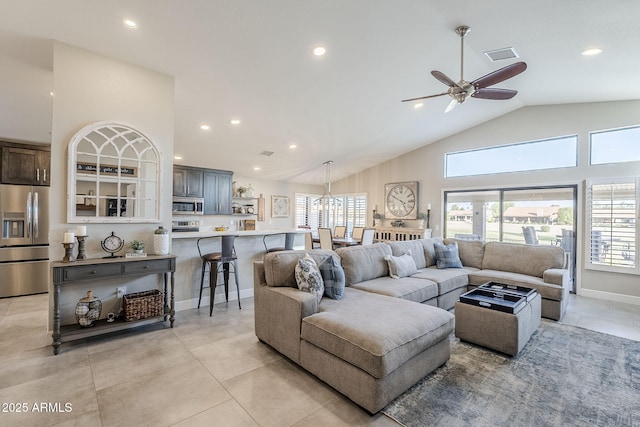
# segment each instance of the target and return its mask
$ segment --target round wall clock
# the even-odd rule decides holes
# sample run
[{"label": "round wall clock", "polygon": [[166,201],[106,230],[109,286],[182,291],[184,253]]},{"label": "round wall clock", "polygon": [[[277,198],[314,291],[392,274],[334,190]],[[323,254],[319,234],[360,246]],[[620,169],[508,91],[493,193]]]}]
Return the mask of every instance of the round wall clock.
[{"label": "round wall clock", "polygon": [[418,191],[418,181],[391,183],[385,185],[385,217],[401,219],[416,219],[418,207],[417,199]]},{"label": "round wall clock", "polygon": [[115,257],[115,253],[116,253],[122,250],[124,246],[124,242],[118,235],[117,237],[113,231],[112,234],[104,239],[101,243],[102,249],[107,252],[111,254],[110,257]]}]

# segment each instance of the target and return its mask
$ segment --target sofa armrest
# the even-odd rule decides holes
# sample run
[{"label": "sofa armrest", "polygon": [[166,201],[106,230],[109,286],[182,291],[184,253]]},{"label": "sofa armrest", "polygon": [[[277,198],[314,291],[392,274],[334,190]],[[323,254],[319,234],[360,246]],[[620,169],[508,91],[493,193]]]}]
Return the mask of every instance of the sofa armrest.
[{"label": "sofa armrest", "polygon": [[569,284],[570,279],[569,275],[569,271],[567,269],[554,268],[548,269],[544,271],[543,276],[543,282],[565,287]]},{"label": "sofa armrest", "polygon": [[254,262],[254,296],[255,332],[257,337],[297,363],[300,363],[300,338],[302,319],[318,311],[318,305],[317,298],[311,294],[292,287],[268,287],[264,278],[264,267],[261,262]]}]

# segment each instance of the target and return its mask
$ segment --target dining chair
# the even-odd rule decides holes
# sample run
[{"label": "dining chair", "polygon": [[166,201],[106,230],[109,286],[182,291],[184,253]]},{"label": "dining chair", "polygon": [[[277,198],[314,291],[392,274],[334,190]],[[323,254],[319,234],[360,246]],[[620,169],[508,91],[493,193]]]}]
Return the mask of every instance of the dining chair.
[{"label": "dining chair", "polygon": [[374,239],[375,229],[371,228],[367,228],[363,230],[363,233],[361,241],[361,245],[369,245],[373,244]]},{"label": "dining chair", "polygon": [[318,233],[320,240],[320,248],[323,249],[332,250],[333,248],[333,239],[331,231],[331,229],[327,228],[318,228]]},{"label": "dining chair", "polygon": [[365,228],[366,227],[356,227],[354,226],[352,230],[352,238],[356,240],[361,240],[362,238],[363,232]]},{"label": "dining chair", "polygon": [[335,226],[334,231],[333,237],[340,238],[345,238],[346,236],[346,231],[347,227],[345,226]]},{"label": "dining chair", "polygon": [[312,232],[306,232],[305,235],[305,250],[310,250],[314,249],[314,244],[312,234]]}]

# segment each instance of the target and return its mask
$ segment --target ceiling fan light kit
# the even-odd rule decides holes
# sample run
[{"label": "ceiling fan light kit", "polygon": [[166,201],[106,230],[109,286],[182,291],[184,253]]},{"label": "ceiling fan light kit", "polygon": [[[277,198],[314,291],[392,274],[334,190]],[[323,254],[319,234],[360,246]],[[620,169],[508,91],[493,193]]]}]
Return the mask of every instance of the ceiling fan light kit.
[{"label": "ceiling fan light kit", "polygon": [[471,97],[475,98],[495,100],[507,100],[513,98],[518,92],[510,89],[492,88],[489,87],[516,76],[525,71],[527,67],[526,63],[522,62],[513,63],[470,82],[464,80],[464,36],[470,31],[470,27],[466,26],[459,26],[455,30],[461,39],[460,81],[456,82],[443,73],[437,70],[431,71],[432,76],[449,87],[448,91],[437,94],[401,100],[407,102],[448,95],[452,98],[444,113],[451,111],[457,104],[461,104]]}]

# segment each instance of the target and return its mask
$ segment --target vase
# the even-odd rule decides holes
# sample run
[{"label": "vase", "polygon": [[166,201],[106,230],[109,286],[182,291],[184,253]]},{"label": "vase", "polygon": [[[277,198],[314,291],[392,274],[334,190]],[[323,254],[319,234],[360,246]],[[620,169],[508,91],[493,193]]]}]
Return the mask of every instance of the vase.
[{"label": "vase", "polygon": [[162,227],[164,226],[160,226],[159,228],[155,230],[154,235],[154,254],[159,255],[167,255],[169,252],[169,244],[170,240],[169,235],[169,230]]}]

